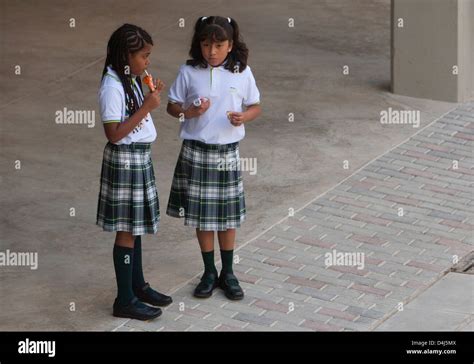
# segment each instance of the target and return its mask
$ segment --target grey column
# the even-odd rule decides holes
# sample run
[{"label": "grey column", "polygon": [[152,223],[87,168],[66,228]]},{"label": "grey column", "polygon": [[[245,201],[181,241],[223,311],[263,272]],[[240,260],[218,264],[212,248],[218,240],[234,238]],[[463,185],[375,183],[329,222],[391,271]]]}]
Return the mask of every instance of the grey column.
[{"label": "grey column", "polygon": [[392,0],[391,44],[392,48],[391,56],[392,90],[395,93],[415,97],[455,102],[462,102],[474,99],[474,0]]}]

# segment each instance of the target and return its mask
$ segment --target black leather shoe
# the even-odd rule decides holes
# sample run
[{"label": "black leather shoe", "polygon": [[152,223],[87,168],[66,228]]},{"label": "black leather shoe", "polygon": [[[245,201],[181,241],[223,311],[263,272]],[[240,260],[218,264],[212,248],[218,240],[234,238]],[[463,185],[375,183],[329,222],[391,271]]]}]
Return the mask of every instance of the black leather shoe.
[{"label": "black leather shoe", "polygon": [[126,318],[130,318],[144,321],[153,319],[161,316],[162,312],[161,308],[150,307],[139,301],[137,297],[134,297],[129,304],[124,306],[119,304],[116,298],[113,307],[113,316],[117,317]]},{"label": "black leather shoe", "polygon": [[217,272],[213,273],[204,273],[201,279],[201,281],[196,288],[194,292],[194,296],[198,298],[207,298],[211,296],[213,291],[217,286],[218,284],[218,277]]},{"label": "black leather shoe", "polygon": [[232,273],[227,273],[221,272],[219,279],[219,287],[223,289],[226,297],[232,300],[242,300],[244,297],[244,293],[242,289],[239,284],[237,277]]},{"label": "black leather shoe", "polygon": [[143,302],[155,306],[165,307],[172,303],[172,297],[168,296],[156,291],[151,288],[148,282],[140,289],[134,289],[134,292],[138,299]]}]

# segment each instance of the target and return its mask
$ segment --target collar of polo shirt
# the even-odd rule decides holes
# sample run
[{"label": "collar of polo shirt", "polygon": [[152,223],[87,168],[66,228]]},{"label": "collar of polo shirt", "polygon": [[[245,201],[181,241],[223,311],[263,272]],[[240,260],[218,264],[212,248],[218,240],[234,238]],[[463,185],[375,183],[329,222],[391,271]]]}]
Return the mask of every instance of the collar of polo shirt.
[{"label": "collar of polo shirt", "polygon": [[209,64],[207,65],[211,68],[209,69],[218,69],[225,70],[225,68],[224,68],[228,61],[228,58],[227,58],[218,66],[212,66]]}]

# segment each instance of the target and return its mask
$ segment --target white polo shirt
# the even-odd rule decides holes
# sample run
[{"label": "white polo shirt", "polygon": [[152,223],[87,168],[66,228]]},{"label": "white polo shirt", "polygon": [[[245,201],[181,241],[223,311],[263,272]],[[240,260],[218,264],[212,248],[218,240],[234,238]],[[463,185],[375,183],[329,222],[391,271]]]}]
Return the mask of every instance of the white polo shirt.
[{"label": "white polo shirt", "polygon": [[[130,117],[128,108],[125,101],[125,92],[122,84],[116,72],[109,66],[102,80],[98,95],[99,95],[99,102],[101,118],[103,123],[122,122]],[[116,145],[129,144],[136,142],[145,143],[150,143],[156,140],[157,133],[151,116],[149,112],[146,117],[125,137],[115,143]],[[142,91],[136,82],[136,76],[132,78],[133,89],[140,106],[142,105],[144,97]]]},{"label": "white polo shirt", "polygon": [[236,127],[231,124],[227,116],[227,111],[240,112],[244,110],[243,106],[248,106],[260,103],[260,94],[253,75],[249,66],[241,73],[234,73],[224,68],[224,66],[203,68],[199,66],[182,65],[176,78],[169,91],[169,102],[181,104],[185,110],[198,98],[210,98],[210,108],[199,117],[187,119],[180,125],[180,138],[201,141],[208,144],[227,144],[239,141],[245,137],[244,125]]}]

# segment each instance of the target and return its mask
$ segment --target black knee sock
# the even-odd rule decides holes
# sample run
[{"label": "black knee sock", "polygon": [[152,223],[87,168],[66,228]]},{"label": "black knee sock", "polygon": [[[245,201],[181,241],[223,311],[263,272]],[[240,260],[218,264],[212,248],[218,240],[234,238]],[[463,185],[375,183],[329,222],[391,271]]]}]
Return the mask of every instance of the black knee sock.
[{"label": "black knee sock", "polygon": [[113,253],[113,257],[118,291],[117,298],[119,304],[123,305],[127,305],[134,296],[132,288],[132,279],[133,255],[134,251],[132,248],[122,247],[114,244]]},{"label": "black knee sock", "polygon": [[227,273],[233,273],[232,264],[233,266],[233,250],[221,250],[220,253],[221,253],[222,267],[222,272]]},{"label": "black knee sock", "polygon": [[204,274],[215,273],[217,274],[217,270],[215,266],[214,259],[214,249],[213,251],[207,252],[201,252],[205,268],[205,270]]},{"label": "black knee sock", "polygon": [[136,236],[134,244],[133,268],[132,275],[132,286],[134,290],[143,288],[146,283],[144,278],[142,264],[142,257],[141,240],[141,236]]}]

